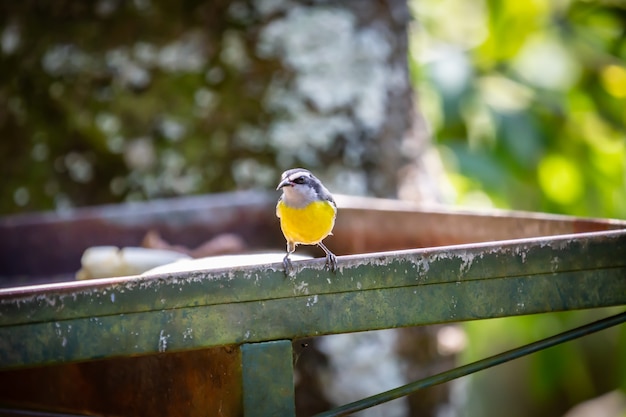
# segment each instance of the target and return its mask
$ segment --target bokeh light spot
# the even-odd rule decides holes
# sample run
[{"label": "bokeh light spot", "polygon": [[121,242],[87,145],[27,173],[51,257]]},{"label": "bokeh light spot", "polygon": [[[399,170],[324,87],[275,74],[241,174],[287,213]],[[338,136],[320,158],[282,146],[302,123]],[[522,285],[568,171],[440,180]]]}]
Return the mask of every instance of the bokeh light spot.
[{"label": "bokeh light spot", "polygon": [[582,176],[577,166],[571,161],[560,155],[548,155],[539,163],[538,172],[538,176],[540,187],[547,197],[553,201],[565,205],[573,203],[581,197],[584,189]]},{"label": "bokeh light spot", "polygon": [[626,97],[626,69],[617,65],[609,65],[602,70],[601,75],[601,81],[606,91],[613,96],[618,98],[622,98]]}]

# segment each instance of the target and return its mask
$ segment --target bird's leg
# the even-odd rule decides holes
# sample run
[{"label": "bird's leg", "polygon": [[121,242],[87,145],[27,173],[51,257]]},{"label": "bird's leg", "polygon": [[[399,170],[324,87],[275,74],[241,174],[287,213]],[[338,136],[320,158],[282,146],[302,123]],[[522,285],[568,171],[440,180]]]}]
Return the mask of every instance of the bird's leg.
[{"label": "bird's leg", "polygon": [[285,274],[288,275],[290,275],[293,270],[293,266],[291,261],[289,258],[290,253],[288,252],[283,259],[283,265],[285,270]]},{"label": "bird's leg", "polygon": [[333,272],[335,272],[337,268],[337,262],[336,257],[321,241],[317,244],[323,249],[326,254],[326,266]]},{"label": "bird's leg", "polygon": [[290,276],[293,271],[293,266],[291,261],[289,257],[295,250],[296,245],[292,242],[287,241],[287,252],[284,258],[283,259],[283,265],[285,270],[285,274]]}]

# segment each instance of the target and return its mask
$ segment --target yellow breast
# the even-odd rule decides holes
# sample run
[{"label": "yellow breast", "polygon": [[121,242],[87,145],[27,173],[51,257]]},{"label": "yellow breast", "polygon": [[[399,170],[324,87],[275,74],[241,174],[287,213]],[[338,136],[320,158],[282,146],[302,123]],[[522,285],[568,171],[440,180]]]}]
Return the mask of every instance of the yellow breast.
[{"label": "yellow breast", "polygon": [[277,208],[277,216],[280,218],[281,228],[286,239],[291,242],[298,244],[316,244],[321,241],[331,233],[334,225],[336,213],[336,209],[334,205],[327,201],[319,201],[313,202],[302,208],[295,208],[285,205],[283,201],[279,201]]}]

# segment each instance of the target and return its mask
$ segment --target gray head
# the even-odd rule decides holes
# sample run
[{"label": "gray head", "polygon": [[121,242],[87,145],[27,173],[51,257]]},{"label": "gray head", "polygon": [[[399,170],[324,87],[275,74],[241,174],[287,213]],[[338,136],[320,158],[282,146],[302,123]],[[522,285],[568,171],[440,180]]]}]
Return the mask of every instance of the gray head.
[{"label": "gray head", "polygon": [[303,207],[314,201],[322,200],[331,201],[334,205],[334,200],[331,194],[324,186],[319,179],[314,176],[310,171],[302,168],[296,168],[285,171],[281,176],[281,180],[276,190],[282,189],[283,193],[283,201],[290,206],[295,207]]}]

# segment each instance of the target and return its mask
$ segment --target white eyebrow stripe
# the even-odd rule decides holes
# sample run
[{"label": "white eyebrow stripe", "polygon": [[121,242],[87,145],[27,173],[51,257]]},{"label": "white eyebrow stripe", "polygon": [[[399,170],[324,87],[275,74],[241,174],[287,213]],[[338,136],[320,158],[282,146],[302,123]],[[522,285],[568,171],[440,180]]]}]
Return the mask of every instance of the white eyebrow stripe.
[{"label": "white eyebrow stripe", "polygon": [[297,172],[293,173],[287,178],[291,181],[295,181],[294,180],[301,177],[308,176],[306,172],[302,171]]}]

